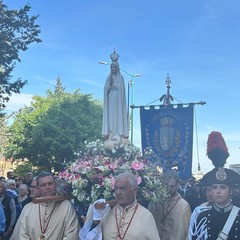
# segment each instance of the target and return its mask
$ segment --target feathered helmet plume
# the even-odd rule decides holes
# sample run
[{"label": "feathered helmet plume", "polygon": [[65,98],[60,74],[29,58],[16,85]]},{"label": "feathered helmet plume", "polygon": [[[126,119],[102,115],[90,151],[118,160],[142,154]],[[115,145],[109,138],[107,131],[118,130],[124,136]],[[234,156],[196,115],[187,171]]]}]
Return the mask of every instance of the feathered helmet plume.
[{"label": "feathered helmet plume", "polygon": [[226,160],[229,156],[228,149],[225,142],[224,138],[223,138],[221,133],[216,131],[214,131],[209,134],[207,144],[207,155],[208,157],[212,162],[215,167],[223,167],[226,162]]}]

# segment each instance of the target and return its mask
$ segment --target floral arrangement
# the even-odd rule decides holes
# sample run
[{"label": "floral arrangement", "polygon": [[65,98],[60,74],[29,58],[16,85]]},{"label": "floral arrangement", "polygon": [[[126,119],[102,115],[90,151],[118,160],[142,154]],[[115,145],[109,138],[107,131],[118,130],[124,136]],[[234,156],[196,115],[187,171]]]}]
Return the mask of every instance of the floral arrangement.
[{"label": "floral arrangement", "polygon": [[[85,148],[83,152],[79,154],[79,158],[62,172],[60,173],[60,177],[67,179],[72,183],[73,195],[77,197],[79,201],[84,203],[89,204],[100,198],[103,198],[107,200],[114,198],[114,193],[113,189],[116,176],[121,173],[131,171],[136,176],[138,185],[138,192],[137,197],[138,201],[143,202],[162,200],[166,199],[168,196],[167,187],[163,180],[161,172],[158,170],[157,166],[141,155],[140,149],[131,144],[115,143],[112,148],[106,148],[103,141],[99,140],[92,142],[85,142]],[[149,149],[146,149],[145,153],[149,153]]]}]

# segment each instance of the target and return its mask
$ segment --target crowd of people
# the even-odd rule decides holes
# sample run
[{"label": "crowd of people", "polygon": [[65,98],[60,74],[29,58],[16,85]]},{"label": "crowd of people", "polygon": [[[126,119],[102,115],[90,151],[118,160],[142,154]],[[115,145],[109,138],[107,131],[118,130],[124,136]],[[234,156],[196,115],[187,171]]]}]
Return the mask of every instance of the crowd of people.
[{"label": "crowd of people", "polygon": [[[176,169],[167,171],[163,175],[169,190],[169,197],[165,201],[149,202],[148,206],[144,207],[137,201],[136,196],[138,188],[136,177],[130,172],[121,173],[117,177],[114,184],[115,200],[109,202],[104,199],[99,199],[90,205],[87,212],[79,211],[80,206],[74,199],[57,201],[50,198],[57,195],[57,177],[47,172],[41,172],[37,177],[28,172],[24,178],[14,175],[13,171],[7,173],[7,179],[1,177],[0,182],[0,240],[21,240],[30,239],[43,240],[47,239],[56,240],[102,240],[132,240],[136,239],[149,240],[211,240],[240,239],[239,214],[239,205],[240,193],[239,189],[240,175],[232,170],[225,168],[224,165],[229,154],[224,141],[220,133],[214,132],[209,138],[207,154],[215,167],[201,179],[197,180],[192,177],[187,180],[179,179]],[[213,146],[211,145],[212,137],[219,142]],[[37,198],[43,199],[37,203],[32,200]]]},{"label": "crowd of people", "polygon": [[3,210],[3,214],[0,212],[1,217],[0,238],[4,240],[10,238],[15,227],[15,225],[19,217],[24,206],[32,201],[32,197],[31,192],[31,185],[33,174],[28,172],[24,178],[22,178],[14,175],[14,171],[8,171],[7,174],[7,180],[3,175],[0,179],[0,206]]}]

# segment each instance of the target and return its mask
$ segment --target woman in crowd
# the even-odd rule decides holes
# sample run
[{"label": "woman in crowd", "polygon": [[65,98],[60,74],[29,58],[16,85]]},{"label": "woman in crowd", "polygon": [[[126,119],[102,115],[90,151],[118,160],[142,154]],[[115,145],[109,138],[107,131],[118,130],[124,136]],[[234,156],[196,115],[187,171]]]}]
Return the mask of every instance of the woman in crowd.
[{"label": "woman in crowd", "polygon": [[16,196],[17,196],[17,194],[15,190],[16,189],[16,185],[15,180],[11,179],[8,179],[6,182],[6,187],[7,187],[6,191],[7,195],[8,195],[13,198]]},{"label": "woman in crowd", "polygon": [[31,197],[27,194],[29,194],[28,190],[28,186],[25,184],[20,184],[19,188],[19,192],[18,197],[17,195],[14,199],[16,207],[16,218],[18,219],[24,206],[28,203],[32,201]]}]

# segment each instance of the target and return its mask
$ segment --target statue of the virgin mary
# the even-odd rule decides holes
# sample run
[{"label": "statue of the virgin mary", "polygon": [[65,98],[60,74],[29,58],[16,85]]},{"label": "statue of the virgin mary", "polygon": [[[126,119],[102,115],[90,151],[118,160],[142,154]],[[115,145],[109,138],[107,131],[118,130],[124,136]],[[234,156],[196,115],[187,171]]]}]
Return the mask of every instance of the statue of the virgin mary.
[{"label": "statue of the virgin mary", "polygon": [[120,72],[120,68],[118,63],[119,55],[114,51],[110,56],[112,62],[110,67],[111,71],[106,81],[104,89],[104,100],[103,115],[102,134],[106,141],[121,141],[124,139],[128,138],[128,115],[126,103],[126,99],[124,79]]}]

